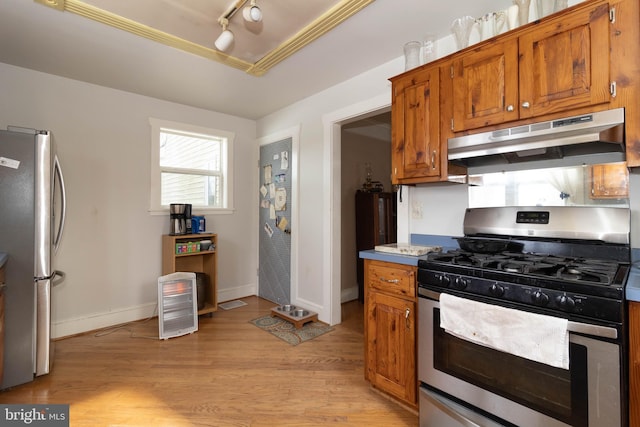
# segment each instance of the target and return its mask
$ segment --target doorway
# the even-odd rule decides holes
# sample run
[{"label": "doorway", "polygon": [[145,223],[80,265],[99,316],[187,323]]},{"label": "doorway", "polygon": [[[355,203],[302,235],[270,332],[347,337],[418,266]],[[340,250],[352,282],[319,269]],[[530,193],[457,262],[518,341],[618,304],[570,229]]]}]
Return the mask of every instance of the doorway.
[{"label": "doorway", "polygon": [[[373,208],[373,201],[380,197],[391,199],[392,186],[390,178],[391,174],[391,136],[390,111],[387,109],[372,116],[366,116],[342,125],[341,130],[341,230],[341,301],[345,302],[356,298],[363,302],[363,263],[358,258],[358,249],[373,248],[369,244],[379,237],[365,233],[369,230],[373,231],[374,223],[378,223],[376,212],[367,209],[363,211],[364,207]],[[357,213],[356,193],[360,202],[360,218],[356,219]],[[356,230],[359,224],[361,233],[360,240],[356,241]],[[395,229],[387,232],[395,236]],[[383,220],[380,224],[386,224]]]},{"label": "doorway", "polygon": [[380,114],[390,109],[390,94],[385,94],[325,115],[323,121],[325,129],[324,154],[324,178],[325,187],[324,192],[325,220],[324,227],[327,231],[323,240],[324,254],[323,275],[329,279],[328,285],[323,288],[324,296],[324,301],[328,303],[328,317],[331,324],[341,323],[342,283],[342,208],[341,156],[342,126]]}]

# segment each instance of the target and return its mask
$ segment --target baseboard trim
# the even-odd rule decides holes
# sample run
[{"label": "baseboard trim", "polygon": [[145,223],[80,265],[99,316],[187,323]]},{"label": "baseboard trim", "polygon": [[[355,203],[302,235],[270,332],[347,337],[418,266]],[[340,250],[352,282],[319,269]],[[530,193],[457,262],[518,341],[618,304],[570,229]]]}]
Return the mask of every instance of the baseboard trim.
[{"label": "baseboard trim", "polygon": [[[52,322],[51,331],[52,339],[58,339],[115,326],[152,317],[157,316],[157,302],[153,302],[140,305],[102,313],[96,313],[81,317],[54,322]],[[218,289],[218,302],[224,302],[258,294],[255,285],[245,285],[240,287],[225,289]]]},{"label": "baseboard trim", "polygon": [[157,302],[155,302],[104,313],[97,313],[82,317],[55,322],[51,324],[51,335],[53,339],[62,338],[114,326],[152,317],[157,315]]},{"label": "baseboard trim", "polygon": [[250,296],[257,295],[257,288],[255,284],[246,285],[232,288],[222,289],[218,289],[218,301],[219,303],[233,300]]},{"label": "baseboard trim", "polygon": [[351,286],[353,287],[346,288],[341,290],[341,303],[343,303],[351,301],[358,299],[359,293],[358,287],[356,286]]}]

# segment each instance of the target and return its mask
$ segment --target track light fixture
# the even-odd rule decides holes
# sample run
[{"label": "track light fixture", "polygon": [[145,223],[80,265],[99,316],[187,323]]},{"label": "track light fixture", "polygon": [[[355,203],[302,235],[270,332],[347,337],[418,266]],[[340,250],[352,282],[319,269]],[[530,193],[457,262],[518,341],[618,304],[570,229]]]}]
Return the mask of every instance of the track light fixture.
[{"label": "track light fixture", "polygon": [[[256,0],[235,0],[233,4],[218,18],[218,22],[222,27],[222,32],[218,37],[214,43],[217,50],[221,51],[225,51],[229,49],[234,40],[234,34],[228,28],[230,19],[243,7],[243,16],[246,21],[256,23],[262,21],[262,11],[256,4]],[[249,6],[244,6],[250,1]]]},{"label": "track light fixture", "polygon": [[260,22],[262,19],[262,12],[260,8],[256,4],[256,0],[251,0],[250,5],[243,8],[243,16],[246,21],[251,22]]},{"label": "track light fixture", "polygon": [[234,40],[234,34],[228,28],[229,23],[227,18],[221,18],[219,21],[223,31],[216,40],[214,44],[216,48],[221,51],[226,51],[231,45]]}]

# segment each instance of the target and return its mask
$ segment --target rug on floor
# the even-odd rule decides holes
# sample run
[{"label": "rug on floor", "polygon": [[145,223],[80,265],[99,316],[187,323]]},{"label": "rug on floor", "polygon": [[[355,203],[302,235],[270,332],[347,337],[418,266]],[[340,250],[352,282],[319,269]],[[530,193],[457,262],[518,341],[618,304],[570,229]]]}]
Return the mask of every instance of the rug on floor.
[{"label": "rug on floor", "polygon": [[302,328],[298,329],[291,323],[278,317],[273,317],[269,314],[249,321],[256,326],[266,331],[292,345],[297,345],[303,342],[310,340],[333,330],[331,326],[318,322],[310,322],[305,324]]},{"label": "rug on floor", "polygon": [[224,309],[224,310],[228,310],[248,305],[243,301],[239,300],[235,300],[227,302],[219,304],[218,303],[218,307]]}]

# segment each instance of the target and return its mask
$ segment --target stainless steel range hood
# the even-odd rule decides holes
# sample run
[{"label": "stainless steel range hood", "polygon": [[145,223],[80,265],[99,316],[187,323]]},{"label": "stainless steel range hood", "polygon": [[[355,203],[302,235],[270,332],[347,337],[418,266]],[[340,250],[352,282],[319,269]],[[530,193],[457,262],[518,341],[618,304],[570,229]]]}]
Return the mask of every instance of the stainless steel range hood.
[{"label": "stainless steel range hood", "polygon": [[498,164],[544,160],[603,153],[624,152],[624,108],[610,110],[520,126],[448,139],[448,160],[471,167]]}]

